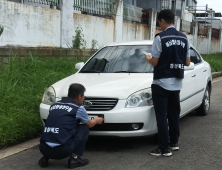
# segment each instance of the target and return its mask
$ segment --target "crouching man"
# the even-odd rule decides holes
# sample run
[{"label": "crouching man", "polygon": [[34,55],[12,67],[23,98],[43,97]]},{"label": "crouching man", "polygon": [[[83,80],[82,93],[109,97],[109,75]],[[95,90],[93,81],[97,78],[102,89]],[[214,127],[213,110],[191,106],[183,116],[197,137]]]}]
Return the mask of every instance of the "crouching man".
[{"label": "crouching man", "polygon": [[43,156],[38,162],[41,167],[47,167],[49,159],[55,159],[59,160],[68,157],[70,157],[68,161],[68,168],[72,169],[73,168],[86,165],[90,162],[86,159],[81,159],[86,143],[88,139],[89,133],[89,129],[97,124],[102,124],[104,118],[98,117],[93,120],[89,120],[87,113],[82,103],[85,97],[84,98],[85,87],[80,84],[71,84],[68,91],[68,97],[61,100],[55,103],[50,107],[49,114],[45,124],[44,130],[40,139],[40,144],[39,148]]}]

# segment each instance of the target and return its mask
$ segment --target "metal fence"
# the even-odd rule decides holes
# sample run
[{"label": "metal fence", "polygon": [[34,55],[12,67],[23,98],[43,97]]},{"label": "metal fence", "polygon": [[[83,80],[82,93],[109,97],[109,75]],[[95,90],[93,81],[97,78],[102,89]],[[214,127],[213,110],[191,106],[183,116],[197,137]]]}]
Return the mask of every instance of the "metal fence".
[{"label": "metal fence", "polygon": [[140,8],[136,6],[125,3],[124,2],[123,11],[123,19],[126,20],[138,22],[141,22],[142,21],[143,9],[144,8]]},{"label": "metal fence", "polygon": [[28,0],[28,2],[36,3],[46,5],[51,5],[58,6],[59,4],[59,0]]},{"label": "metal fence", "polygon": [[113,0],[74,0],[74,10],[85,12],[91,14],[104,15],[108,16],[112,16],[113,14]]}]

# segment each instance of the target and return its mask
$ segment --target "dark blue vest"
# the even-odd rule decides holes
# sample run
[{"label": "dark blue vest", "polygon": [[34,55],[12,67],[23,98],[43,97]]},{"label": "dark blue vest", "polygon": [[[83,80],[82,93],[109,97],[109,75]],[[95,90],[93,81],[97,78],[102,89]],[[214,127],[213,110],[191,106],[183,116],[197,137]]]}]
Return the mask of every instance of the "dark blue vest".
[{"label": "dark blue vest", "polygon": [[187,49],[188,41],[186,36],[182,33],[178,31],[173,27],[171,27],[160,33],[155,36],[159,35],[161,40],[162,46],[162,52],[159,59],[158,63],[154,68],[154,79],[171,78],[178,78],[183,79],[184,77],[184,66],[186,62]]},{"label": "dark blue vest", "polygon": [[72,139],[76,133],[77,126],[79,122],[76,118],[76,114],[78,109],[80,105],[76,103],[73,99],[69,98],[65,98],[53,104],[50,108],[48,117],[45,124],[44,130],[41,137],[40,141],[42,142],[46,142],[57,143],[63,145],[69,145]]}]

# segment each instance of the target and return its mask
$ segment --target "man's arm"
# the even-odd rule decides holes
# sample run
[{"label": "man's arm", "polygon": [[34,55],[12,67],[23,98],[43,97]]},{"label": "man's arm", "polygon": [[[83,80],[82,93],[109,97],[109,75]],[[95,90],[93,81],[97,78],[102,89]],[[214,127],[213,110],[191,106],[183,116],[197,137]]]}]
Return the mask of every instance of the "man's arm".
[{"label": "man's arm", "polygon": [[[153,66],[156,66],[158,64],[159,58],[161,54],[162,50],[162,46],[160,37],[161,36],[157,35],[154,40],[151,50],[151,55],[145,55],[146,61]],[[151,56],[152,54],[152,58]]]},{"label": "man's arm", "polygon": [[90,128],[96,125],[97,124],[102,124],[103,120],[103,119],[102,117],[98,117],[93,120],[89,120],[89,118],[87,112],[83,106],[80,106],[78,110],[77,111],[76,118],[80,120],[81,122],[82,123],[87,125],[85,126],[88,126]]},{"label": "man's arm", "polygon": [[189,66],[190,64],[190,58],[186,58],[186,61],[185,66]]},{"label": "man's arm", "polygon": [[185,66],[189,66],[190,64],[190,44],[188,40],[187,47],[187,53]]},{"label": "man's arm", "polygon": [[153,66],[156,66],[158,63],[159,58],[151,58],[151,55],[145,55],[146,61]]}]

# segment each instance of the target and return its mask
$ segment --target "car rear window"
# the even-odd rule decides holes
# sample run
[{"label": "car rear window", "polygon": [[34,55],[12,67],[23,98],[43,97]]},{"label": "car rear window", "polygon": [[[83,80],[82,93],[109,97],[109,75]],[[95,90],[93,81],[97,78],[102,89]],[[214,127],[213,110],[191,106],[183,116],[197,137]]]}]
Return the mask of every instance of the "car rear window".
[{"label": "car rear window", "polygon": [[130,73],[140,73],[149,72],[149,73],[153,72],[153,66],[146,62],[146,60],[144,56],[143,51],[150,53],[151,49],[151,46],[139,45],[141,46],[138,45],[134,46],[120,46],[106,47],[102,49],[92,58],[86,64],[81,70],[80,73],[97,73],[95,72],[103,73],[119,73],[123,72]]}]

